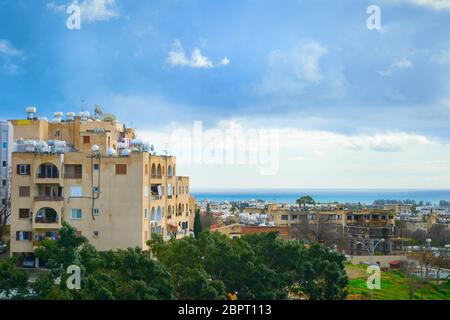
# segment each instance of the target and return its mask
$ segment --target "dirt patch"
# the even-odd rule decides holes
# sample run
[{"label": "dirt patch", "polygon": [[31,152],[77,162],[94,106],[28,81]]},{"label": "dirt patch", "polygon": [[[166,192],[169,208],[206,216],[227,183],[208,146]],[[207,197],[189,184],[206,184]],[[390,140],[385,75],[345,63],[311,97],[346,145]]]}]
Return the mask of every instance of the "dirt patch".
[{"label": "dirt patch", "polygon": [[345,268],[347,275],[350,280],[353,279],[363,278],[367,277],[367,273],[363,270],[359,268],[355,267],[351,265],[347,265]]}]

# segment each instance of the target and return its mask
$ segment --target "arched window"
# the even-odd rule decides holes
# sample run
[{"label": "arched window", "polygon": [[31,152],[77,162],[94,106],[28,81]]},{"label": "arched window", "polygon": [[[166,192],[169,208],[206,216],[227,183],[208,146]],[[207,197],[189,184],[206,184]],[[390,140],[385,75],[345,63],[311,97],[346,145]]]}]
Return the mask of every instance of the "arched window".
[{"label": "arched window", "polygon": [[41,164],[38,169],[37,178],[44,179],[55,179],[59,178],[59,171],[57,167],[53,164],[49,163],[44,163],[46,164]]},{"label": "arched window", "polygon": [[157,211],[156,217],[156,221],[161,221],[162,217],[162,211],[160,206],[158,206]]},{"label": "arched window", "polygon": [[172,215],[172,208],[169,204],[168,209],[168,217],[171,217]]},{"label": "arched window", "polygon": [[156,168],[155,164],[152,164],[151,169],[151,176],[152,178],[156,178],[157,172],[156,173]]},{"label": "arched window", "polygon": [[155,221],[156,219],[156,211],[154,207],[153,207],[151,211],[151,221]]},{"label": "arched window", "polygon": [[45,223],[49,224],[54,223],[58,223],[59,221],[57,212],[52,208],[42,208],[36,213],[35,222],[38,223]]},{"label": "arched window", "polygon": [[172,177],[173,175],[173,168],[170,164],[168,167],[168,177]]},{"label": "arched window", "polygon": [[156,171],[157,178],[161,178],[162,176],[161,170],[161,166],[159,163],[157,167],[157,173]]},{"label": "arched window", "polygon": [[181,214],[182,212],[182,208],[180,203],[178,206],[178,214]]}]

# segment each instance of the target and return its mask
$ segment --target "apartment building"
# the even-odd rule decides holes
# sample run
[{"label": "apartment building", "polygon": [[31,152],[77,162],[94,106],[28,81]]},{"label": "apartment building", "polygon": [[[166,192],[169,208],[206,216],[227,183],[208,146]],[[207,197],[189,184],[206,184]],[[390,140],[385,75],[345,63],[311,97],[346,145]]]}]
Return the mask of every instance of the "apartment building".
[{"label": "apartment building", "polygon": [[1,163],[0,172],[0,178],[1,182],[0,187],[0,200],[2,206],[6,205],[8,195],[9,185],[9,175],[11,160],[12,133],[12,127],[10,123],[6,121],[0,121],[0,132],[1,136],[0,159]]},{"label": "apartment building", "polygon": [[73,113],[56,113],[52,121],[36,117],[36,108],[27,108],[27,119],[11,120],[14,134],[15,148],[12,153],[12,166],[11,195],[12,199],[11,240],[11,253],[15,255],[31,254],[43,239],[56,239],[58,230],[64,221],[76,228],[99,250],[139,247],[144,250],[148,249],[146,243],[154,232],[166,239],[185,237],[192,228],[190,220],[194,213],[189,188],[189,178],[177,176],[176,157],[156,154],[150,145],[139,140],[134,129],[127,128],[111,114],[93,117],[87,112],[82,112],[77,116]]},{"label": "apartment building", "polygon": [[288,208],[279,208],[269,211],[269,215],[273,217],[274,225],[280,227],[288,227],[293,233],[298,232],[303,233],[305,228],[312,230],[317,236],[320,230],[321,237],[326,238],[331,242],[336,241],[341,243],[342,250],[352,254],[364,254],[366,249],[360,242],[366,242],[370,245],[381,239],[386,239],[379,247],[379,250],[383,252],[391,252],[393,247],[392,239],[395,233],[395,211],[375,208],[357,208],[331,207],[329,208],[310,208],[297,210],[293,210]]}]

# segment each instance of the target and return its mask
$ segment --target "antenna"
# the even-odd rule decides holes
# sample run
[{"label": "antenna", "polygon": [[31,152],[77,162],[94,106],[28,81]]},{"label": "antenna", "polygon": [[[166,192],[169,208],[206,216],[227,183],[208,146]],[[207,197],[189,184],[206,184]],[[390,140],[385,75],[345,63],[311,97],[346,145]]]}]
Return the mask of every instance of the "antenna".
[{"label": "antenna", "polygon": [[95,107],[95,115],[103,115],[103,111],[101,107],[101,106],[96,104]]}]

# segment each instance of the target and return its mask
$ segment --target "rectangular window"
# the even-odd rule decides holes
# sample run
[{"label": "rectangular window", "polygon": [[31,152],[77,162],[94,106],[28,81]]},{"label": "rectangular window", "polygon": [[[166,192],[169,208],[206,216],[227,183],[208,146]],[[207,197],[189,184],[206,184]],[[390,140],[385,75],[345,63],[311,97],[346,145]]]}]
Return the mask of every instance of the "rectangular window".
[{"label": "rectangular window", "polygon": [[3,168],[7,167],[7,161],[3,161],[2,163],[2,167],[5,167]]},{"label": "rectangular window", "polygon": [[2,179],[2,184],[3,188],[5,185],[6,187],[7,181],[6,179]]},{"label": "rectangular window", "polygon": [[288,220],[288,215],[282,215],[281,218],[281,220],[286,221]]},{"label": "rectangular window", "polygon": [[145,209],[144,212],[144,219],[146,219],[147,221],[148,217],[148,209]]},{"label": "rectangular window", "polygon": [[65,165],[65,178],[68,179],[82,179],[82,165],[75,165],[69,164],[71,165]]},{"label": "rectangular window", "polygon": [[7,142],[2,142],[2,147],[5,151],[7,148]]},{"label": "rectangular window", "polygon": [[94,208],[93,213],[94,216],[99,216],[100,214],[100,210],[98,208]]},{"label": "rectangular window", "polygon": [[71,198],[72,197],[82,197],[82,187],[78,186],[72,186],[70,189]]},{"label": "rectangular window", "polygon": [[99,237],[99,231],[93,231],[93,237],[94,239],[98,239]]},{"label": "rectangular window", "polygon": [[127,165],[125,164],[116,164],[116,175],[126,175],[127,173]]},{"label": "rectangular window", "polygon": [[19,241],[31,241],[32,239],[32,233],[27,231],[17,231],[16,234],[16,240]]},{"label": "rectangular window", "polygon": [[29,219],[30,217],[30,209],[19,209],[19,219]]},{"label": "rectangular window", "polygon": [[19,197],[30,197],[30,187],[28,186],[20,186],[19,189]]},{"label": "rectangular window", "polygon": [[94,164],[94,170],[98,171],[100,168],[99,164]]},{"label": "rectangular window", "polygon": [[17,165],[17,174],[22,175],[30,175],[31,171],[31,165],[27,164],[21,164]]},{"label": "rectangular window", "polygon": [[71,209],[70,215],[70,219],[73,220],[81,220],[82,216],[82,210],[80,209]]},{"label": "rectangular window", "polygon": [[90,144],[90,136],[84,136],[83,139],[83,144]]},{"label": "rectangular window", "polygon": [[144,197],[148,197],[149,195],[149,187],[147,186],[145,187],[144,188]]}]

